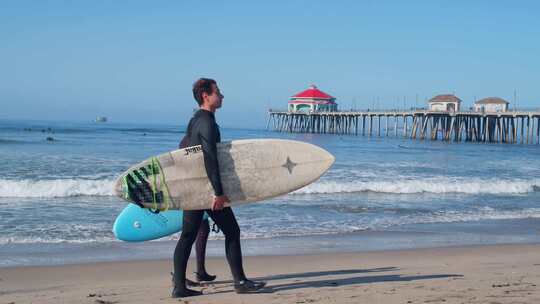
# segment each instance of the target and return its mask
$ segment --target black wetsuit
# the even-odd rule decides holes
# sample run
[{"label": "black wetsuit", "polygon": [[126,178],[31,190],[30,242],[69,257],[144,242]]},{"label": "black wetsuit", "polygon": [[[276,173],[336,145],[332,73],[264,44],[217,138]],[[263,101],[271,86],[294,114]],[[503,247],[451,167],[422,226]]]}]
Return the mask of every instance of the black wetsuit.
[{"label": "black wetsuit", "polygon": [[[194,242],[202,222],[204,212],[207,212],[225,236],[225,246],[226,256],[235,282],[246,280],[242,264],[242,258],[240,242],[240,230],[232,210],[230,207],[226,207],[221,210],[215,211],[209,210],[187,210],[183,212],[183,227],[181,235],[174,252],[174,279],[176,283],[185,286],[186,270],[188,259]],[[186,140],[188,141],[190,146],[202,145],[205,167],[208,177],[213,187],[215,196],[223,195],[223,190],[219,170],[217,155],[217,143],[221,140],[218,126],[213,113],[205,110],[198,110],[190,121],[188,127]]]}]

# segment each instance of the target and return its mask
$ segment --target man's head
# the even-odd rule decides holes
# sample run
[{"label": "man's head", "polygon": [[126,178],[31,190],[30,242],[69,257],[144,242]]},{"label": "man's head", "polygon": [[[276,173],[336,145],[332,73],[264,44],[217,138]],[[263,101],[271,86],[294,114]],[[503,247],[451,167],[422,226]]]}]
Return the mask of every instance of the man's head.
[{"label": "man's head", "polygon": [[193,85],[193,95],[195,99],[201,108],[208,110],[212,112],[221,107],[223,98],[224,98],[219,89],[215,80],[207,78],[199,78]]}]

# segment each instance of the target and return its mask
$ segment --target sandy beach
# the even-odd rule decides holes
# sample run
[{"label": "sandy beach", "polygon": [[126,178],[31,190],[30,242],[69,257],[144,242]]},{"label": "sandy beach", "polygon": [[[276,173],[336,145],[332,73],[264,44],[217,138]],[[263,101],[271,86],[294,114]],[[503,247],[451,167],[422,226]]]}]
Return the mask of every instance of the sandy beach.
[{"label": "sandy beach", "polygon": [[[201,287],[205,295],[178,300],[170,298],[171,285],[169,273],[172,265],[170,260],[100,263],[57,266],[0,268],[0,303],[194,303],[491,303],[540,303],[540,245],[495,245],[462,247],[313,255],[245,257],[244,264],[249,277],[268,281],[268,286],[263,293],[243,295],[234,294],[227,264],[224,258],[212,258],[207,261],[209,271],[218,275],[218,281]],[[189,267],[191,273],[194,265],[191,259]]]}]

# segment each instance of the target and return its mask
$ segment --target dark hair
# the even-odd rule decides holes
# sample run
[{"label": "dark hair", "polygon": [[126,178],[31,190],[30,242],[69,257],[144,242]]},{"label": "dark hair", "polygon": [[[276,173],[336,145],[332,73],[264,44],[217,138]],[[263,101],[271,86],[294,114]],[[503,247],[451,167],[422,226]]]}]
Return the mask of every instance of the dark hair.
[{"label": "dark hair", "polygon": [[213,88],[212,84],[217,85],[216,81],[212,79],[206,78],[199,78],[193,85],[193,95],[199,106],[202,105],[203,101],[202,96],[203,93],[208,93],[206,94],[210,95],[213,93]]}]

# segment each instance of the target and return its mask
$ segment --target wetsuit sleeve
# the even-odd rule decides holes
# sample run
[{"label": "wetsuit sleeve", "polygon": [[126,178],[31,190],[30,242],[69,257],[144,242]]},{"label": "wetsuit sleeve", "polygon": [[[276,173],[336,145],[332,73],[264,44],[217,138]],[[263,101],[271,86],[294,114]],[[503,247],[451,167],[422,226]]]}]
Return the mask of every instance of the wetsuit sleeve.
[{"label": "wetsuit sleeve", "polygon": [[214,122],[210,120],[205,120],[201,122],[199,130],[199,134],[203,152],[205,168],[209,179],[212,185],[216,196],[220,196],[224,194],[223,191],[219,169],[219,165],[217,155],[217,151],[218,131],[216,126]]}]

